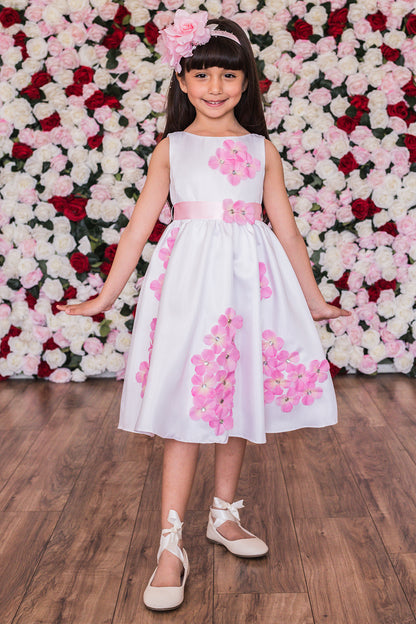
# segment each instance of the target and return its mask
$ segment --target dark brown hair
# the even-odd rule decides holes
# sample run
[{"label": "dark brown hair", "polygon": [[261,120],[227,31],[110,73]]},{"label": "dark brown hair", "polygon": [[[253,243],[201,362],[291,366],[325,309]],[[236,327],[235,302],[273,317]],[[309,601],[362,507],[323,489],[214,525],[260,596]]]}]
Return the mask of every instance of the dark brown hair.
[{"label": "dark brown hair", "polygon": [[[234,41],[222,36],[212,36],[207,43],[196,47],[191,57],[181,59],[182,70],[180,76],[193,69],[205,69],[211,67],[220,67],[233,70],[242,70],[247,80],[247,87],[234,111],[237,121],[250,133],[260,134],[268,138],[268,134],[264,114],[256,65],[250,42],[243,30],[237,23],[225,18],[210,19],[206,24],[218,24],[218,29],[232,33],[237,37],[241,45]],[[196,113],[186,94],[181,90],[175,72],[170,83],[167,100],[167,118],[164,137],[169,133],[183,130],[190,125],[195,118]]]}]

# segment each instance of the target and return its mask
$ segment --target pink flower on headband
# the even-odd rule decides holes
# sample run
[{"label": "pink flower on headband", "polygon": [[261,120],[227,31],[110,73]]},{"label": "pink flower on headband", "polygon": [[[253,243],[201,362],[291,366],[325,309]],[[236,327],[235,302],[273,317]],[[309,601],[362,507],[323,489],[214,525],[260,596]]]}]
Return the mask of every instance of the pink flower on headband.
[{"label": "pink flower on headband", "polygon": [[212,32],[206,25],[208,17],[208,12],[201,12],[190,14],[183,10],[176,11],[173,25],[167,27],[160,31],[160,35],[157,46],[158,50],[162,55],[162,60],[166,62],[174,68],[177,72],[181,72],[181,67],[180,62],[181,58],[191,56],[195,47],[207,43],[210,39]]}]

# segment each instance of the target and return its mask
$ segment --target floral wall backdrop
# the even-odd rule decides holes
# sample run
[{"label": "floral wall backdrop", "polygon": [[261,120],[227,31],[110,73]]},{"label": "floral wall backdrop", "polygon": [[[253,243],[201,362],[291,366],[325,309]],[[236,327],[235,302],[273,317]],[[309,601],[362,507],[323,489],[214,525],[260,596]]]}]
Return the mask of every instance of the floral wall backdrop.
[{"label": "floral wall backdrop", "polygon": [[0,228],[0,378],[23,375],[47,378],[54,382],[81,381],[94,374],[114,374],[122,378],[129,344],[138,287],[157,240],[171,217],[165,206],[136,269],[113,310],[93,318],[71,317],[57,311],[56,302],[88,299],[98,293],[110,268],[121,232],[126,225],[146,177],[148,158],[163,128],[163,113],[171,69],[158,60],[157,31],[173,20],[173,11],[181,7],[191,12],[204,8],[214,17],[221,15],[235,19],[249,34],[257,60],[270,135],[284,161],[286,185],[300,231],[304,235],[317,278],[325,298],[352,311],[351,317],[320,324],[319,331],[334,373],[357,370],[370,375],[389,363],[395,370],[415,375],[416,213],[416,84],[416,17],[413,0],[338,0],[309,2],[285,0],[211,0],[202,4],[197,0],[147,0],[116,2],[101,0],[14,0],[0,4]]}]

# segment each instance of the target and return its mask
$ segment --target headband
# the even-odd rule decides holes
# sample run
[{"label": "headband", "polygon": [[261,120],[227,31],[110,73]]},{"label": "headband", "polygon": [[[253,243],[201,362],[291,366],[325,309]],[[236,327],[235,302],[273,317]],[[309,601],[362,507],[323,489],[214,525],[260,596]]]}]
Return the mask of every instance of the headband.
[{"label": "headband", "polygon": [[206,44],[212,36],[220,36],[225,37],[241,45],[237,37],[232,33],[223,30],[217,29],[218,24],[213,24],[207,25],[208,13],[204,11],[196,13],[190,14],[183,10],[179,10],[175,12],[174,23],[160,31],[156,49],[162,56],[162,61],[166,62],[179,73],[182,71],[180,60],[191,56],[196,46]]}]

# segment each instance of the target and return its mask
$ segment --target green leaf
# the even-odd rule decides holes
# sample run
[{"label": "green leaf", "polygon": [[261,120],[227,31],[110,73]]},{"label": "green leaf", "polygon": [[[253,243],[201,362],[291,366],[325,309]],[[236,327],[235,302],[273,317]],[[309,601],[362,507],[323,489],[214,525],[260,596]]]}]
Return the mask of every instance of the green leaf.
[{"label": "green leaf", "polygon": [[111,330],[111,322],[109,319],[105,319],[99,323],[99,332],[101,337],[106,338],[110,332]]}]

